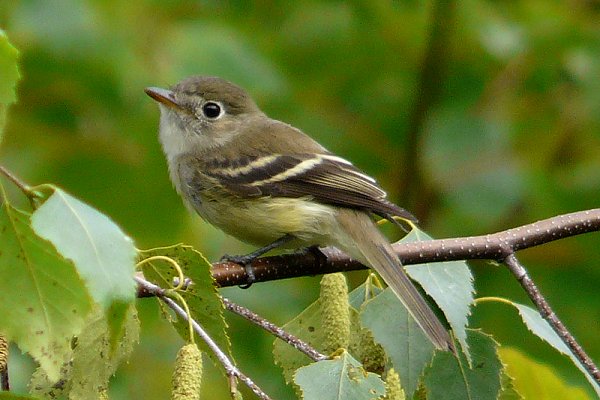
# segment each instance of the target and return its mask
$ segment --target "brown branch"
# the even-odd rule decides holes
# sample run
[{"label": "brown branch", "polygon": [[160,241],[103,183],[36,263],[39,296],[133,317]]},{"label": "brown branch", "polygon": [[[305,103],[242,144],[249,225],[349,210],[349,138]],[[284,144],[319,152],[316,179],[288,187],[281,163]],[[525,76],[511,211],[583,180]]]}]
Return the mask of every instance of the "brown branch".
[{"label": "brown branch", "polygon": [[[600,209],[589,210],[562,215],[519,227],[488,235],[407,243],[395,243],[394,247],[404,265],[457,260],[486,259],[504,262],[519,281],[541,314],[566,344],[600,387],[600,372],[591,359],[558,318],[514,255],[516,251],[572,236],[600,230]],[[360,269],[367,268],[333,248],[323,248],[321,258],[313,252],[261,258],[254,261],[252,265],[255,277],[255,282]],[[213,277],[220,286],[229,286],[245,284],[247,279],[246,269],[241,266],[229,262],[213,264]]]},{"label": "brown branch", "polygon": [[526,270],[520,263],[514,254],[510,254],[504,261],[511,272],[520,283],[536,306],[541,315],[550,325],[581,363],[588,372],[600,386],[600,372],[592,360],[567,329],[554,312],[528,274]]},{"label": "brown branch", "polygon": [[[484,259],[502,262],[505,258],[517,251],[547,243],[563,238],[600,230],[600,209],[592,209],[558,216],[519,227],[487,235],[406,243],[395,243],[393,246],[404,265],[457,260]],[[255,282],[260,282],[290,278],[364,269],[367,268],[335,248],[321,248],[322,257],[312,252],[307,252],[260,258],[254,261],[252,265],[255,276]],[[212,273],[218,285],[224,287],[246,284],[248,279],[244,267],[231,262],[215,262],[213,266]]]},{"label": "brown branch", "polygon": [[327,356],[321,353],[305,342],[293,335],[285,331],[281,328],[248,309],[233,302],[225,298],[223,298],[224,305],[228,310],[237,314],[253,323],[284,341],[303,353],[316,362],[327,359]]},{"label": "brown branch", "polygon": [[[567,237],[600,230],[600,208],[555,217],[493,234],[472,237],[393,244],[395,249],[404,265],[456,260],[487,259],[504,262],[523,287],[542,316],[562,339],[600,387],[600,372],[593,362],[555,314],[514,254],[517,251]],[[305,252],[298,254],[261,258],[253,261],[254,282],[361,269],[366,268],[334,248],[325,248],[318,252]],[[240,379],[261,399],[270,399],[255,383],[237,369],[196,321],[190,318],[180,306],[166,295],[165,290],[136,275],[139,297],[156,296],[183,318],[191,322],[197,334],[204,340],[224,366],[232,383],[231,390],[235,392],[235,378]],[[221,287],[245,284],[248,279],[245,267],[229,262],[213,264],[213,277]],[[287,334],[279,328],[246,309],[227,301],[231,309],[281,338],[310,352],[309,346]],[[6,176],[32,200],[38,195],[1,165],[0,172]],[[0,366],[1,390],[8,390],[8,364]],[[317,360],[324,356],[312,349]]]}]

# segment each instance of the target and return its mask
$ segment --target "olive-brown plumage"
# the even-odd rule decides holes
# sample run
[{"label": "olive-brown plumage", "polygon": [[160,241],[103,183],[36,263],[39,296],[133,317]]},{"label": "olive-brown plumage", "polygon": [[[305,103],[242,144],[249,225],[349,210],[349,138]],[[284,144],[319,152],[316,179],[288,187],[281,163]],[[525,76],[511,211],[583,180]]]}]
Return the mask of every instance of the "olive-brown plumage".
[{"label": "olive-brown plumage", "polygon": [[262,247],[283,237],[294,238],[286,246],[299,247],[318,245],[333,245],[376,270],[393,290],[437,348],[451,350],[453,346],[449,334],[409,279],[390,245],[371,219],[372,213],[391,220],[395,216],[414,219],[408,212],[388,201],[385,193],[374,180],[343,159],[334,155],[301,131],[287,124],[267,117],[244,90],[229,82],[216,77],[190,77],[169,89],[147,88],[146,93],[158,102],[161,110],[159,135],[169,166],[170,176],[177,190],[191,207],[207,221],[239,239]]}]

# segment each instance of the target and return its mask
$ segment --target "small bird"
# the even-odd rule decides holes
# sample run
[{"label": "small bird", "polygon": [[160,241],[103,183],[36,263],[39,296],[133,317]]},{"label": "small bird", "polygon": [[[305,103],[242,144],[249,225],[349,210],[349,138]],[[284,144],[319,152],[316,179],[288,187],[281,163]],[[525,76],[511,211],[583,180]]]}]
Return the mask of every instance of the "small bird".
[{"label": "small bird", "polygon": [[393,221],[395,216],[413,220],[411,214],[386,199],[386,194],[373,179],[344,159],[333,154],[300,130],[265,115],[245,91],[232,83],[217,77],[193,76],[182,81],[168,90],[154,87],[145,88],[145,92],[157,102],[161,111],[159,137],[167,160],[170,177],[178,194],[205,220],[240,240],[262,247],[246,257],[232,259],[247,265],[256,257],[276,247],[297,248],[316,246],[335,246],[357,260],[375,269],[395,293],[437,349],[453,351],[454,347],[448,332],[408,277],[399,259],[372,219],[376,215]]}]

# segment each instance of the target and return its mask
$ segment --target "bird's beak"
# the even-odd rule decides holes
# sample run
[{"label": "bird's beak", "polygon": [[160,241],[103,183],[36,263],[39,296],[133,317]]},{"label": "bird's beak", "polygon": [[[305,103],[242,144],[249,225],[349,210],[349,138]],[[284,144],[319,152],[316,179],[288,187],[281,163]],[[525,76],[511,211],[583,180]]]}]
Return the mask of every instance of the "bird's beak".
[{"label": "bird's beak", "polygon": [[168,107],[179,109],[181,109],[181,105],[177,101],[175,97],[175,93],[171,90],[154,87],[149,87],[144,90],[146,94],[156,101]]}]

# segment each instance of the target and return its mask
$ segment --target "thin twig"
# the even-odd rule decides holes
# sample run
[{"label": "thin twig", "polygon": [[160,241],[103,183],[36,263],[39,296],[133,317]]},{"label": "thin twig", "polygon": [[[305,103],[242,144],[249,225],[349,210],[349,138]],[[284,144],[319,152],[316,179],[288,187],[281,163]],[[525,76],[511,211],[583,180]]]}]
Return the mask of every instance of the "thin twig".
[{"label": "thin twig", "polygon": [[36,200],[39,200],[40,195],[27,184],[21,180],[15,175],[10,171],[4,167],[5,166],[0,165],[0,172],[4,175],[20,189],[23,193],[28,199],[30,203],[31,207],[35,209],[37,207]]},{"label": "thin twig", "polygon": [[245,307],[244,307],[233,302],[226,298],[223,298],[223,303],[228,310],[252,322],[263,329],[279,338],[306,355],[314,361],[319,361],[327,359],[327,356],[319,352],[307,343],[293,335],[285,331],[281,328]]},{"label": "thin twig", "polygon": [[[241,372],[229,359],[227,356],[197,322],[186,313],[184,309],[173,300],[165,295],[165,290],[153,284],[138,276],[134,277],[139,286],[143,287],[145,292],[153,294],[160,299],[170,308],[182,318],[192,324],[194,330],[213,352],[226,371],[227,376],[230,378],[234,377],[240,380],[262,400],[270,400],[270,397],[248,377]],[[230,388],[235,391],[235,385]]]},{"label": "thin twig", "polygon": [[537,308],[543,318],[550,324],[553,329],[581,363],[590,375],[600,387],[600,372],[592,360],[557,316],[530,277],[515,255],[511,253],[504,261],[511,272],[519,282]]},{"label": "thin twig", "polygon": [[[600,371],[552,310],[515,255],[516,251],[575,235],[600,230],[600,209],[592,209],[559,216],[489,235],[408,243],[396,243],[394,247],[404,265],[443,261],[477,259],[489,259],[504,262],[518,280],[540,312],[597,383],[600,387]],[[253,263],[255,282],[367,268],[333,248],[321,249],[321,257],[315,252],[305,252],[301,254],[260,258]],[[165,290],[136,275],[139,287],[138,291],[141,296],[150,294],[158,297],[183,318],[190,321],[194,329],[215,354],[224,367],[230,378],[236,377],[242,381],[261,399],[269,399],[268,395],[251,380],[237,369],[196,321],[192,319],[177,303],[165,295]],[[220,287],[244,284],[247,280],[245,267],[229,262],[213,264],[213,276]],[[283,338],[286,332],[248,310],[229,302],[232,308],[241,311],[241,315],[256,323],[301,350],[301,341],[291,342]],[[0,172],[13,182],[33,203],[37,195],[32,189],[0,164]],[[8,365],[0,369],[1,390],[9,390]],[[315,351],[313,356],[319,358],[325,356]],[[237,390],[232,386],[231,391]]]},{"label": "thin twig", "polygon": [[32,197],[32,192],[29,185],[28,185],[22,181],[11,172],[7,169],[4,166],[0,165],[0,172],[4,175],[11,181],[28,197]]}]

